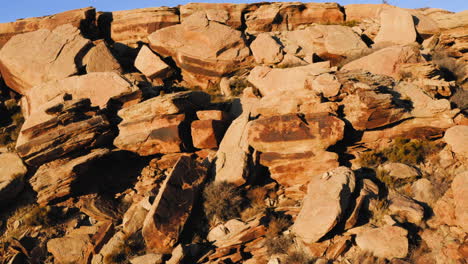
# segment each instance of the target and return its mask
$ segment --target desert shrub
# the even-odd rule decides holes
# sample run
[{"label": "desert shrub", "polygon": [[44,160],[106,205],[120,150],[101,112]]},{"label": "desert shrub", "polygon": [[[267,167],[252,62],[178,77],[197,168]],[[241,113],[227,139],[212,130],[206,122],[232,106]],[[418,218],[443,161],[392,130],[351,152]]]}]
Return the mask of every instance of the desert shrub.
[{"label": "desert shrub", "polygon": [[340,24],[340,25],[350,27],[354,27],[360,24],[360,22],[355,20],[348,20],[350,21],[345,21]]},{"label": "desert shrub", "polygon": [[382,150],[383,156],[388,160],[392,162],[396,162],[410,164],[416,164],[420,163],[424,161],[426,156],[435,152],[436,148],[435,144],[429,141],[425,140],[419,140],[417,139],[413,140],[401,138],[397,138],[390,146]]},{"label": "desert shrub", "polygon": [[450,102],[452,102],[454,104],[460,109],[465,111],[468,110],[468,91],[460,87],[457,87],[452,94],[452,95],[450,98]]},{"label": "desert shrub", "polygon": [[363,152],[359,157],[359,162],[362,167],[366,167],[371,168],[375,167],[384,162],[384,158],[381,153],[377,151],[371,150],[372,151]]},{"label": "desert shrub", "polygon": [[310,264],[315,263],[316,259],[310,257],[305,254],[305,252],[295,250],[295,251],[290,252],[286,258],[284,259],[284,263],[293,264]]},{"label": "desert shrub", "polygon": [[389,214],[389,204],[388,200],[384,199],[378,199],[380,200],[376,200],[374,205],[371,211],[371,215],[370,224],[376,226],[381,226],[383,223],[384,216]]},{"label": "desert shrub", "polygon": [[279,235],[281,236],[273,237],[267,237],[266,240],[265,245],[267,249],[267,253],[271,255],[276,254],[287,254],[291,246],[293,245],[294,241],[292,235]]},{"label": "desert shrub", "polygon": [[240,215],[242,220],[245,222],[249,221],[251,219],[256,216],[265,212],[266,208],[267,207],[263,206],[255,204],[256,205],[252,205],[243,210]]},{"label": "desert shrub", "polygon": [[235,79],[231,81],[230,85],[231,91],[233,96],[241,96],[243,92],[244,89],[248,87],[252,87],[253,85],[245,78],[235,78]]},{"label": "desert shrub", "polygon": [[286,216],[282,215],[278,215],[276,216],[272,216],[270,220],[268,225],[268,229],[266,235],[267,237],[272,238],[277,237],[281,235],[283,231],[287,230],[292,224],[292,222],[290,218]]},{"label": "desert shrub", "polygon": [[258,187],[247,191],[246,195],[252,205],[258,205],[260,206],[265,204],[265,200],[267,196],[268,192],[268,190],[264,187]]},{"label": "desert shrub", "polygon": [[466,66],[462,63],[460,63],[454,58],[450,57],[446,51],[438,50],[436,50],[432,55],[432,62],[437,65],[443,70],[447,72],[448,72],[448,74],[452,75],[453,80],[459,81],[461,82],[465,76],[465,72],[464,67]]},{"label": "desert shrub", "polygon": [[240,216],[241,211],[245,200],[240,191],[235,184],[229,183],[225,181],[220,182],[212,182],[206,186],[203,193],[205,214],[206,214],[209,220],[216,220],[226,221]]},{"label": "desert shrub", "polygon": [[130,235],[125,235],[122,242],[117,247],[113,248],[112,252],[105,257],[105,263],[119,264],[124,263],[130,263],[129,261],[132,257],[140,255],[145,252],[145,243],[141,232],[137,232]]},{"label": "desert shrub", "polygon": [[29,212],[24,215],[23,221],[25,225],[32,226],[44,226],[46,227],[54,225],[56,221],[57,214],[53,208],[49,206],[42,207],[36,206],[34,206]]}]

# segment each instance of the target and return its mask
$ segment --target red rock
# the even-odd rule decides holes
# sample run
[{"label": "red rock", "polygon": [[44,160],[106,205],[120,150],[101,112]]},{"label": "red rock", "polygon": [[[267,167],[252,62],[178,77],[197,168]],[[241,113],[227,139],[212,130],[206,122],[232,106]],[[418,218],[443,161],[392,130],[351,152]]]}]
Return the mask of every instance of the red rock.
[{"label": "red rock", "polygon": [[252,8],[252,5],[244,4],[213,3],[189,3],[179,7],[181,20],[182,22],[193,14],[199,12],[204,12],[208,20],[215,21],[220,23],[225,24],[235,29],[240,29],[243,24],[243,13],[248,9]]},{"label": "red rock", "polygon": [[228,119],[228,115],[226,112],[218,110],[204,110],[202,111],[197,111],[197,113],[196,113],[199,120],[214,120],[225,121]]},{"label": "red rock", "polygon": [[261,64],[273,64],[281,62],[283,58],[283,53],[281,47],[276,40],[266,33],[263,33],[258,35],[256,39],[251,43],[250,47],[254,56],[256,63]]},{"label": "red rock", "polygon": [[70,24],[76,28],[80,28],[83,33],[92,33],[92,28],[95,22],[96,13],[95,9],[91,7],[72,10],[48,16],[23,19],[19,19],[14,22],[0,24],[0,50],[14,35],[35,31],[41,29],[53,30],[58,27],[65,24]]},{"label": "red rock", "polygon": [[114,57],[109,49],[106,45],[104,41],[98,41],[95,46],[90,49],[90,50],[83,59],[83,65],[86,65],[86,70],[88,73],[93,72],[121,72],[121,68],[119,63]]},{"label": "red rock", "polygon": [[217,148],[222,139],[227,126],[225,122],[217,120],[198,120],[191,123],[191,132],[193,144],[195,148],[204,149],[208,149]]},{"label": "red rock", "polygon": [[189,157],[181,157],[174,167],[171,173],[164,182],[144,222],[142,232],[147,247],[151,252],[165,254],[170,253],[177,242],[186,222],[190,215],[196,200],[198,199],[200,185],[205,181],[207,170],[198,163]]},{"label": "red rock", "polygon": [[135,61],[135,67],[146,76],[151,79],[158,77],[161,78],[165,78],[170,74],[171,68],[155,54],[146,46],[142,46]]},{"label": "red rock", "polygon": [[401,227],[393,226],[386,226],[381,228],[372,228],[368,229],[361,233],[357,235],[356,240],[357,244],[362,250],[372,252],[373,255],[378,257],[390,259],[395,258],[404,258],[408,253],[408,244],[407,231]]}]

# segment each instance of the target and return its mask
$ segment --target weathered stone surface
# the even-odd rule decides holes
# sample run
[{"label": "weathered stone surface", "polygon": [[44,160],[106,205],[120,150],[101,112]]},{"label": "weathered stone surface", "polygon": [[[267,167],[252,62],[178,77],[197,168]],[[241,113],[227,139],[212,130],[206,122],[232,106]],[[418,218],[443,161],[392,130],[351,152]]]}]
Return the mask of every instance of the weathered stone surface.
[{"label": "weathered stone surface", "polygon": [[260,64],[273,64],[281,62],[283,58],[283,53],[281,47],[276,40],[272,38],[269,34],[263,33],[258,35],[256,39],[251,43],[250,47],[256,62]]},{"label": "weathered stone surface", "polygon": [[92,73],[80,76],[74,76],[59,80],[38,85],[29,90],[26,96],[26,103],[23,108],[25,115],[25,123],[23,124],[22,131],[44,122],[50,119],[50,115],[46,114],[45,110],[51,107],[65,102],[64,98],[69,97],[74,100],[88,98],[93,106],[98,106],[104,109],[111,98],[116,98],[122,95],[129,94],[139,89],[130,83],[117,73],[113,72],[99,72],[97,73]]},{"label": "weathered stone surface", "polygon": [[179,152],[184,148],[183,143],[187,144],[186,136],[190,135],[189,129],[184,126],[185,114],[179,114],[186,111],[194,111],[204,106],[209,103],[209,95],[202,92],[180,92],[156,97],[135,105],[120,110],[118,114],[123,120],[119,125],[119,135],[114,141],[114,145],[121,149],[132,151],[145,156],[160,153],[170,153]]},{"label": "weathered stone surface", "polygon": [[159,254],[153,254],[149,253],[151,254],[147,254],[133,258],[130,261],[131,264],[159,264],[163,263],[163,255]]},{"label": "weathered stone surface", "polygon": [[415,117],[433,117],[445,112],[449,111],[451,108],[450,102],[446,99],[441,99],[437,100],[432,98],[428,95],[420,88],[416,85],[402,82],[395,87],[395,90],[405,97],[410,99],[412,103],[411,115]]},{"label": "weathered stone surface", "polygon": [[227,130],[222,141],[221,142],[216,156],[215,171],[215,181],[226,181],[240,186],[246,182],[249,175],[249,148],[247,140],[247,135],[249,127],[249,119],[250,113],[249,109],[244,109],[243,114],[233,121]]},{"label": "weathered stone surface", "polygon": [[466,145],[465,145],[468,140],[468,126],[464,125],[459,125],[451,128],[447,130],[444,136],[444,141],[448,144],[449,144],[453,152],[462,157],[468,158],[468,150]]},{"label": "weathered stone surface", "polygon": [[113,41],[127,45],[135,48],[137,44],[140,41],[148,43],[147,37],[152,33],[160,29],[180,23],[179,22],[179,17],[177,8],[161,7],[155,7],[153,8],[147,8],[119,11],[114,12],[107,14],[108,18],[103,18],[103,20],[110,20],[110,36]]},{"label": "weathered stone surface", "polygon": [[392,214],[396,214],[407,221],[418,225],[421,223],[424,217],[424,208],[420,205],[410,198],[397,193],[391,192],[388,198],[390,203],[388,208]]},{"label": "weathered stone surface", "polygon": [[135,203],[130,206],[130,207],[125,213],[122,220],[123,230],[126,234],[133,234],[142,229],[144,221],[148,212],[140,203]]},{"label": "weathered stone surface", "polygon": [[208,20],[215,21],[220,23],[225,24],[235,29],[240,29],[243,24],[243,14],[248,7],[249,9],[253,7],[252,5],[244,4],[215,3],[189,3],[179,7],[181,20],[182,22],[193,14],[199,12],[204,12]]},{"label": "weathered stone surface", "polygon": [[371,54],[351,62],[343,66],[341,70],[345,71],[356,70],[365,70],[375,74],[379,74],[391,76],[398,79],[399,69],[399,65],[407,63],[415,63],[421,61],[420,54],[418,47],[411,45],[406,46],[394,46],[382,49]]},{"label": "weathered stone surface", "polygon": [[435,201],[434,188],[431,182],[427,179],[423,178],[418,180],[412,184],[411,189],[415,200],[423,202],[428,204],[432,204]]},{"label": "weathered stone surface", "polygon": [[104,41],[100,41],[93,47],[92,47],[83,59],[83,65],[86,66],[86,70],[88,73],[93,72],[121,72],[121,68],[119,63],[114,57],[109,49],[106,45]]},{"label": "weathered stone surface", "polygon": [[0,70],[6,85],[21,94],[26,94],[32,87],[48,81],[57,80],[77,74],[79,69],[82,65],[83,53],[91,45],[90,41],[82,37],[78,29],[70,25],[63,25],[53,30],[43,29],[14,36],[0,51]]},{"label": "weathered stone surface", "polygon": [[440,32],[440,30],[439,26],[435,20],[424,14],[424,11],[411,9],[406,9],[406,11],[410,13],[413,17],[414,22],[417,32],[423,39],[427,39],[431,37],[433,35],[439,32]]},{"label": "weathered stone surface", "polygon": [[184,79],[190,84],[194,86],[207,87],[211,78],[217,79],[241,67],[246,60],[250,56],[250,51],[246,45],[241,32],[220,23],[208,20],[203,12],[194,14],[185,20],[182,24],[169,27],[156,31],[148,37],[150,44],[150,48],[162,56],[171,56],[175,61],[178,67],[182,69]]},{"label": "weathered stone surface", "polygon": [[54,261],[57,263],[85,263],[89,260],[86,259],[87,255],[86,253],[88,249],[90,242],[90,237],[85,234],[77,235],[51,239],[47,243],[47,249],[54,257]]},{"label": "weathered stone surface", "polygon": [[222,139],[227,126],[226,122],[217,120],[197,120],[191,123],[191,132],[193,144],[194,148],[204,149],[208,149],[217,148]]},{"label": "weathered stone surface", "polygon": [[30,182],[33,188],[38,194],[37,202],[41,205],[45,205],[55,199],[65,197],[73,193],[73,191],[80,191],[72,189],[79,184],[80,177],[85,176],[86,172],[95,160],[97,160],[109,153],[109,151],[105,149],[97,149],[86,155],[73,159],[70,158],[53,161],[40,166],[36,173],[30,180]]},{"label": "weathered stone surface", "polygon": [[379,32],[374,40],[375,43],[383,43],[404,44],[408,44],[416,41],[417,34],[415,28],[412,15],[408,12],[402,9],[398,8],[384,8],[380,14],[380,28]]},{"label": "weathered stone surface", "polygon": [[89,98],[75,101],[66,101],[47,110],[51,115],[48,120],[41,123],[22,130],[18,139],[16,147],[17,153],[24,159],[27,164],[37,166],[42,164],[65,156],[71,153],[79,151],[84,151],[93,147],[99,146],[109,141],[110,135],[110,124],[106,117],[100,113],[96,113],[96,109],[91,108]]},{"label": "weathered stone surface", "polygon": [[468,24],[468,20],[467,16],[468,14],[468,10],[466,10],[456,13],[449,12],[445,10],[437,9],[429,9],[422,12],[434,20],[441,29],[450,29],[455,28],[464,27]]},{"label": "weathered stone surface", "polygon": [[13,153],[0,153],[0,204],[8,201],[12,199],[22,190],[23,186],[23,178],[27,172],[27,169],[24,165],[22,161],[17,154]]},{"label": "weathered stone surface", "polygon": [[418,169],[408,165],[402,163],[398,163],[388,162],[379,167],[386,171],[390,177],[394,178],[395,179],[402,179],[415,178],[419,176],[421,176],[421,174]]},{"label": "weathered stone surface", "polygon": [[142,46],[135,61],[135,67],[146,76],[149,78],[154,78],[158,77],[162,78],[167,77],[171,69],[167,64],[163,61],[146,46]]},{"label": "weathered stone surface", "polygon": [[467,195],[468,189],[468,172],[466,171],[456,175],[453,181],[451,187],[453,191],[453,195],[455,208],[456,223],[466,232],[468,232],[468,199]]},{"label": "weathered stone surface", "polygon": [[344,128],[344,122],[337,118],[326,113],[316,113],[314,114],[306,114],[301,118],[294,114],[291,114],[261,118],[253,121],[249,129],[248,138],[249,145],[255,149],[262,152],[295,153],[302,153],[317,150],[322,151],[343,138]]},{"label": "weathered stone surface", "polygon": [[401,227],[393,226],[386,226],[384,227],[365,230],[364,232],[358,234],[356,238],[356,243],[362,250],[371,252],[375,256],[383,258],[391,259],[396,258],[404,258],[408,253],[408,246],[407,231]]},{"label": "weathered stone surface", "polygon": [[355,187],[355,177],[353,172],[349,168],[343,167],[339,167],[318,177],[314,177],[309,183],[306,198],[305,196],[301,210],[294,223],[292,229],[298,237],[307,243],[312,243],[317,241],[329,232],[337,223],[342,214],[348,208],[348,200]]},{"label": "weathered stone surface", "polygon": [[253,34],[261,32],[279,31],[294,30],[315,23],[323,24],[328,23],[341,23],[344,19],[344,15],[341,11],[339,5],[335,3],[265,3],[253,11],[246,14],[245,17],[245,23],[247,27],[247,32]]},{"label": "weathered stone surface", "polygon": [[41,29],[53,30],[58,27],[65,24],[70,24],[76,28],[80,28],[82,32],[90,33],[91,28],[94,24],[96,13],[95,9],[91,7],[87,7],[85,8],[72,10],[48,16],[23,19],[19,19],[14,22],[0,24],[0,50],[14,35],[35,31]]},{"label": "weathered stone surface", "polygon": [[112,258],[113,254],[115,254],[116,249],[120,248],[124,246],[126,235],[122,231],[118,231],[120,232],[115,233],[99,251],[92,255],[91,264],[111,264],[112,262]]},{"label": "weathered stone surface", "polygon": [[207,170],[202,165],[186,156],[180,158],[174,167],[171,173],[164,182],[144,222],[142,233],[149,250],[155,253],[165,254],[170,253],[177,242],[187,220],[190,215],[195,202],[198,198],[200,185],[205,181]]},{"label": "weathered stone surface", "polygon": [[258,88],[263,96],[271,95],[282,91],[289,92],[304,89],[307,79],[312,78],[322,73],[330,72],[329,64],[325,63],[317,63],[304,66],[284,69],[274,68],[275,69],[265,66],[257,66],[251,71],[248,77],[248,81]]},{"label": "weathered stone surface", "polygon": [[229,118],[227,113],[223,111],[219,110],[204,110],[202,111],[197,111],[197,113],[196,114],[199,120],[212,120],[227,121]]},{"label": "weathered stone surface", "polygon": [[311,89],[322,95],[327,98],[332,97],[338,95],[339,92],[341,87],[341,83],[337,80],[336,76],[328,73],[324,73],[309,81],[306,85],[306,87]]},{"label": "weathered stone surface", "polygon": [[389,8],[389,5],[383,4],[350,4],[344,6],[346,17],[346,21],[357,21],[359,22],[369,20],[375,20],[380,18],[380,14],[384,8]]}]

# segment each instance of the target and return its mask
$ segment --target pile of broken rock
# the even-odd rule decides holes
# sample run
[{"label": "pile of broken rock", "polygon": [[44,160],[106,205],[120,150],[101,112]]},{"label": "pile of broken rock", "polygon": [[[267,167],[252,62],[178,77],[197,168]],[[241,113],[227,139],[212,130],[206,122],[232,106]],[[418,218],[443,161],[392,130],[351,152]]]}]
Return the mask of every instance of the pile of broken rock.
[{"label": "pile of broken rock", "polygon": [[[453,13],[439,9],[406,9],[385,5],[281,2],[249,4],[189,4],[171,8],[163,7],[101,13],[90,7],[45,17],[0,24],[0,114],[0,133],[7,135],[17,127],[18,135],[0,137],[0,263],[130,263],[135,264],[174,263],[308,263],[313,260],[319,263],[465,263],[468,258],[468,148],[468,120],[467,11]],[[229,186],[244,199],[237,217],[208,219],[206,186],[215,184]],[[391,156],[385,151],[404,141],[414,147]],[[24,123],[7,114],[12,104],[20,105]],[[414,162],[400,158],[416,150],[425,153]],[[363,160],[373,156],[378,164]],[[219,190],[219,205],[224,194]],[[428,145],[437,150],[424,151]]]}]

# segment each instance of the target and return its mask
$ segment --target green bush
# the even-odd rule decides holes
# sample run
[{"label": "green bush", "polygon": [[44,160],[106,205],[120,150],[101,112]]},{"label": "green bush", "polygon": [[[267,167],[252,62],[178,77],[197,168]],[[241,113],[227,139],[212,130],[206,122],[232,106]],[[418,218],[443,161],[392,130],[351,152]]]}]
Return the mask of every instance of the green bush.
[{"label": "green bush", "polygon": [[235,184],[229,183],[225,181],[220,182],[212,182],[206,186],[203,193],[205,214],[207,215],[208,219],[212,221],[215,220],[227,221],[227,220],[239,217],[245,200],[240,191]]}]

